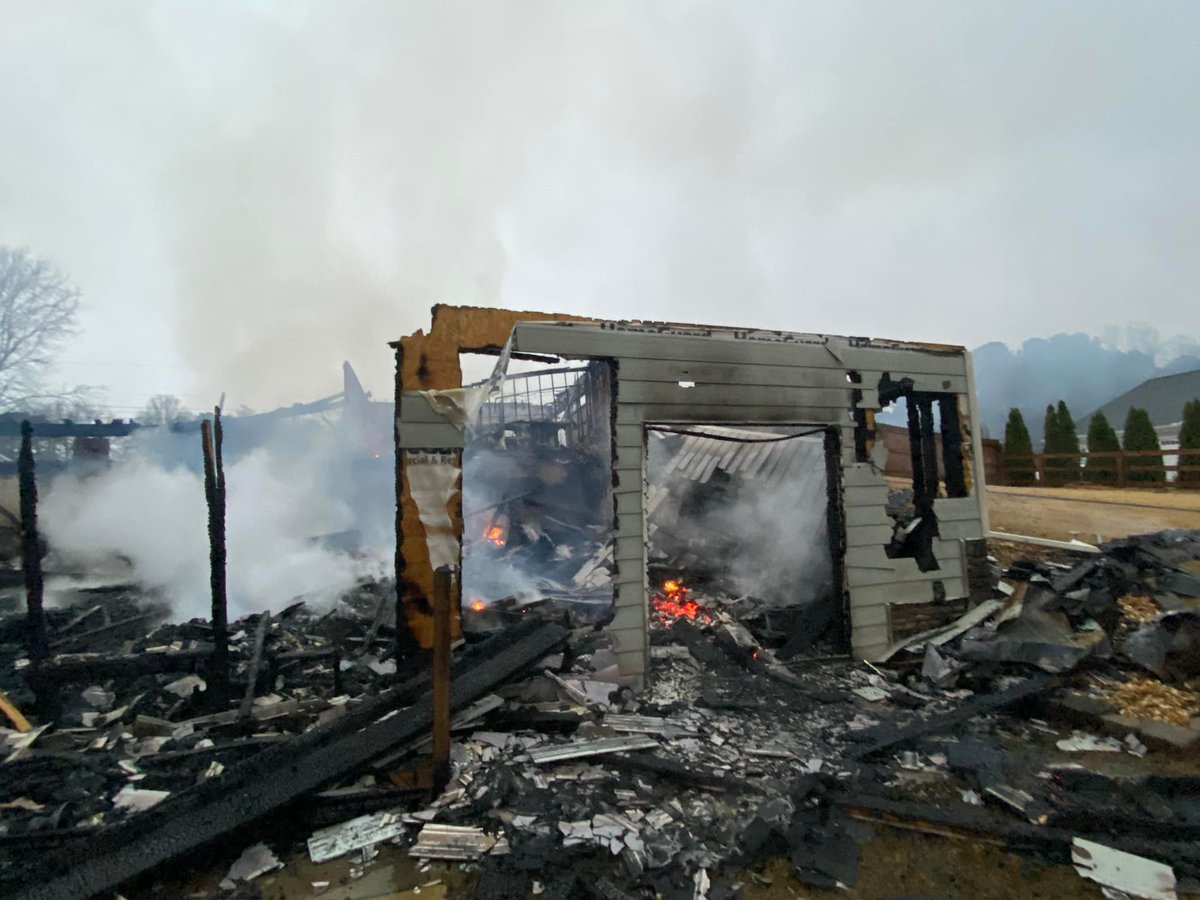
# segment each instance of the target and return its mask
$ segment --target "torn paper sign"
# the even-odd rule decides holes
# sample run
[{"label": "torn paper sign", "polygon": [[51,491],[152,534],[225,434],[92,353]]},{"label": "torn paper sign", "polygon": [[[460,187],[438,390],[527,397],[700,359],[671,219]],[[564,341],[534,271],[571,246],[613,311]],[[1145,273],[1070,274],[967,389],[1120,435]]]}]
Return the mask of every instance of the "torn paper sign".
[{"label": "torn paper sign", "polygon": [[473,422],[486,397],[486,389],[482,387],[462,387],[453,389],[433,390],[424,390],[419,392],[427,401],[432,410],[460,429]]},{"label": "torn paper sign", "polygon": [[457,498],[457,485],[461,472],[457,451],[414,451],[404,450],[407,479],[411,495],[418,509],[419,519],[424,527],[431,565],[435,569],[444,565],[457,566],[459,559],[459,543],[455,535],[448,508],[449,504]]},{"label": "torn paper sign", "polygon": [[479,412],[486,400],[497,392],[507,372],[512,350],[512,337],[511,333],[488,380],[477,386],[437,390],[433,389],[418,391],[426,400],[432,410],[460,429],[468,428],[476,424]]}]

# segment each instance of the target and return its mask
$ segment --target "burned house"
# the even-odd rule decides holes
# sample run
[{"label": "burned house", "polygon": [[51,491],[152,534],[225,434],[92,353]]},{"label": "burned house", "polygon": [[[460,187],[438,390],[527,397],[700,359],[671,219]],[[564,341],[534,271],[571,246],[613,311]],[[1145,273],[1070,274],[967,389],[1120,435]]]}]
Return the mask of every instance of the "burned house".
[{"label": "burned house", "polygon": [[[608,623],[622,674],[637,682],[648,671],[651,596],[647,472],[649,436],[662,429],[703,430],[704,426],[783,429],[777,437],[820,434],[826,487],[832,587],[854,656],[870,659],[884,652],[914,614],[924,623],[939,605],[967,597],[986,561],[982,540],[987,528],[970,356],[962,347],[721,327],[586,320],[539,313],[437,306],[429,334],[420,331],[397,342],[397,573],[402,602],[415,639],[429,645],[427,602],[436,566],[458,564],[464,535],[461,484],[465,431],[500,383],[510,360],[526,358],[603,364],[609,382],[613,612]],[[912,458],[911,503],[889,514],[888,489],[874,435],[874,413],[900,400],[906,401]],[[477,387],[462,387],[459,353],[496,353],[499,362],[491,380]]]}]

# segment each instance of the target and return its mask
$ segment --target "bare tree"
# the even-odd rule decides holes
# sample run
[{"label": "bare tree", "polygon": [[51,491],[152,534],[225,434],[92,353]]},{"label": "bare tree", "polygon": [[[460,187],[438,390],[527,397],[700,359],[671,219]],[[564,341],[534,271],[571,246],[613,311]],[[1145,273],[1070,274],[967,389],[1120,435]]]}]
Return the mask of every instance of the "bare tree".
[{"label": "bare tree", "polygon": [[138,423],[144,425],[169,425],[190,419],[192,414],[185,408],[181,400],[177,396],[166,394],[159,394],[149,399],[146,406],[137,418]]},{"label": "bare tree", "polygon": [[77,333],[76,319],[80,306],[80,293],[57,268],[47,261],[33,256],[26,250],[0,246],[0,408],[24,410],[40,403],[63,399],[82,392],[83,388],[48,394],[44,388],[45,371],[64,342]]}]

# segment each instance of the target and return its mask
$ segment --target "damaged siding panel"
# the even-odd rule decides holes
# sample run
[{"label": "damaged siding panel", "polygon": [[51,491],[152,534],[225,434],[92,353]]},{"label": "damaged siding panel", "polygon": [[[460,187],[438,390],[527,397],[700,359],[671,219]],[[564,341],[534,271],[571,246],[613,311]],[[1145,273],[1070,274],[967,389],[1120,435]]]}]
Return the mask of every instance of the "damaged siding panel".
[{"label": "damaged siding panel", "polygon": [[790,387],[810,389],[834,389],[851,387],[842,368],[816,369],[785,365],[718,363],[707,361],[680,361],[649,359],[627,359],[621,363],[621,376],[623,380],[633,381],[677,383],[681,381],[692,381],[698,384],[738,384],[756,387]]},{"label": "damaged siding panel", "polygon": [[873,506],[869,507],[849,507],[845,509],[846,528],[876,525],[886,525],[891,528],[893,520],[888,517],[884,508]]},{"label": "damaged siding panel", "polygon": [[[848,408],[850,404],[850,390],[848,386],[835,388],[785,387],[766,387],[739,382],[719,384],[696,381],[692,387],[682,387],[677,382],[627,381],[623,379],[620,383],[621,402],[647,404],[670,404],[735,405],[741,407],[779,406],[794,407]],[[758,367],[744,367],[749,371]]]},{"label": "damaged siding panel", "polygon": [[643,624],[643,617],[645,613],[644,606],[630,603],[618,607],[609,626],[609,630],[632,630],[640,634]]},{"label": "damaged siding panel", "polygon": [[890,541],[893,535],[893,529],[891,525],[880,524],[882,525],[868,525],[851,527],[846,529],[847,548],[865,547],[875,545],[883,546]]},{"label": "damaged siding panel", "polygon": [[[927,582],[905,582],[897,584],[885,584],[870,586],[863,586],[855,589],[855,596],[862,609],[878,607],[885,608],[889,605],[916,603],[927,603],[934,600],[933,581]],[[946,599],[953,599],[965,596],[965,587],[960,576],[956,572],[954,576],[941,579],[944,585]]]},{"label": "damaged siding panel", "polygon": [[[843,483],[846,488],[855,487],[871,487],[882,486],[887,487],[886,478],[880,473],[875,471],[868,465],[854,462],[853,435],[851,430],[850,441],[850,450],[843,452],[843,459],[848,455],[851,461],[849,465],[843,465]],[[847,435],[843,434],[844,441]]]},{"label": "damaged siding panel", "polygon": [[934,511],[939,522],[961,521],[968,520],[979,521],[979,503],[977,497],[970,497],[949,499],[939,498],[934,501]]},{"label": "damaged siding panel", "polygon": [[966,376],[962,351],[952,350],[943,352],[886,348],[867,346],[853,347],[847,338],[698,328],[615,327],[581,323],[566,325],[530,323],[516,324],[514,349],[525,352],[584,357],[611,357],[756,365],[775,365],[820,369],[873,369],[902,371],[916,375]]},{"label": "damaged siding panel", "polygon": [[980,539],[985,536],[981,524],[978,519],[955,521],[939,521],[939,529],[940,537],[944,540],[971,540]]},{"label": "damaged siding panel", "polygon": [[876,657],[884,652],[890,644],[888,627],[886,623],[852,627],[851,632],[851,641],[853,650],[859,655],[868,660]]},{"label": "damaged siding panel", "polygon": [[619,562],[640,562],[644,555],[644,540],[640,527],[636,533],[630,532],[618,532],[614,539],[614,558]]},{"label": "damaged siding panel", "polygon": [[[638,565],[626,565],[619,567],[613,578],[614,590],[619,591],[628,585],[635,593],[641,591],[645,579]],[[627,598],[635,595],[628,594]]]},{"label": "damaged siding panel", "polygon": [[440,413],[434,410],[430,405],[426,395],[420,391],[406,391],[401,394],[400,413],[400,420],[404,423],[417,423],[448,424],[448,420]]},{"label": "damaged siding panel", "polygon": [[627,511],[621,510],[617,516],[617,526],[616,533],[632,537],[636,535],[640,538],[642,531],[643,516],[641,510],[631,511]]},{"label": "damaged siding panel", "polygon": [[847,581],[852,590],[860,586],[879,585],[898,585],[906,583],[931,582],[939,580],[945,581],[950,573],[959,573],[961,564],[958,559],[947,560],[938,558],[942,568],[921,573],[913,559],[900,558],[889,560],[896,565],[892,571],[882,569],[847,566]]},{"label": "damaged siding panel", "polygon": [[448,423],[438,424],[402,421],[397,423],[397,431],[399,446],[406,449],[429,448],[452,449],[462,449],[464,445],[464,436],[462,430]]},{"label": "damaged siding panel", "polygon": [[812,344],[795,340],[767,340],[735,338],[732,333],[699,328],[696,334],[684,334],[678,329],[655,331],[618,330],[594,326],[563,326],[520,322],[515,328],[515,348],[523,352],[546,353],[560,356],[638,358],[649,360],[663,360],[750,365],[760,364],[835,369],[845,368],[830,352],[821,339],[814,337]]},{"label": "damaged siding panel", "polygon": [[689,404],[684,397],[676,404],[633,405],[625,402],[623,397],[618,404],[617,417],[618,426],[646,422],[658,424],[681,424],[784,425],[811,424],[815,425],[840,424],[848,413],[848,405],[834,407],[816,406],[774,406],[766,405],[744,406],[727,404],[707,405]]},{"label": "damaged siding panel", "polygon": [[[889,350],[870,347],[858,347],[840,351],[843,368],[857,370],[875,370],[891,372],[893,377],[909,376],[915,379],[925,376],[940,376],[939,380],[929,379],[928,383],[941,384],[942,379],[958,376],[966,378],[966,370],[963,352],[938,353],[918,350]],[[934,390],[950,390],[939,387]]]},{"label": "damaged siding panel", "polygon": [[886,506],[889,490],[887,484],[883,483],[874,485],[852,485],[844,487],[844,505],[847,510],[854,507],[873,507]]}]

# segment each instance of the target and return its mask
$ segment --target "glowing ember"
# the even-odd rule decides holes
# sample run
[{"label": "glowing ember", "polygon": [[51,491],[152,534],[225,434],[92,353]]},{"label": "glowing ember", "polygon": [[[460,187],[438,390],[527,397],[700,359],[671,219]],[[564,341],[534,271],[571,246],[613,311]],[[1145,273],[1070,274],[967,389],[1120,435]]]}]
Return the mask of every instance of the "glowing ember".
[{"label": "glowing ember", "polygon": [[471,610],[475,612],[482,612],[486,608],[486,604],[480,600],[474,600],[470,605]]},{"label": "glowing ember", "polygon": [[679,618],[708,622],[710,617],[695,601],[688,598],[689,589],[676,579],[664,582],[661,589],[654,592],[651,599],[655,615],[663,621]]}]

